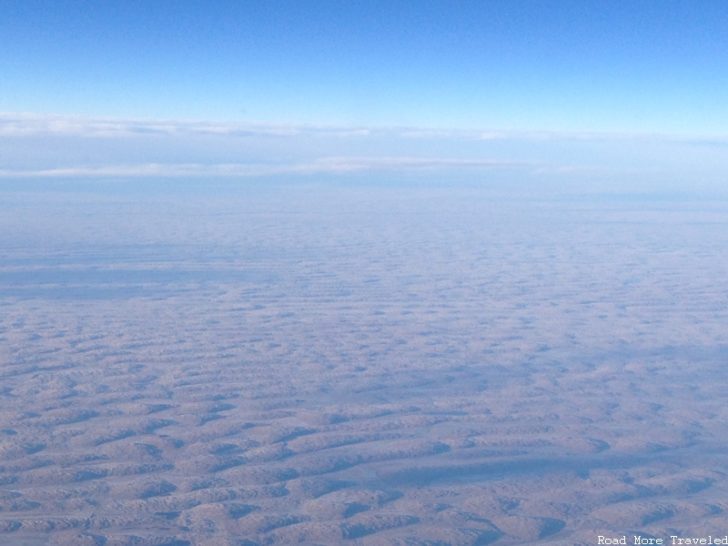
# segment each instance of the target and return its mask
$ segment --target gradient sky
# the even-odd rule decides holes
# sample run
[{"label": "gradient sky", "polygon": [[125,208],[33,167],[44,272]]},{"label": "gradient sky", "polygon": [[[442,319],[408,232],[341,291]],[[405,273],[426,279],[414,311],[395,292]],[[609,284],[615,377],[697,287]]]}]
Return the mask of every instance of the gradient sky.
[{"label": "gradient sky", "polygon": [[366,125],[715,134],[728,127],[728,4],[724,1],[416,1],[138,1],[4,0],[0,6],[0,111],[102,116]]},{"label": "gradient sky", "polygon": [[509,183],[556,181],[582,188],[637,188],[726,191],[728,176],[728,5],[726,1],[406,1],[157,1],[0,0],[0,177],[231,177],[347,175],[361,173],[383,180],[382,173]]}]

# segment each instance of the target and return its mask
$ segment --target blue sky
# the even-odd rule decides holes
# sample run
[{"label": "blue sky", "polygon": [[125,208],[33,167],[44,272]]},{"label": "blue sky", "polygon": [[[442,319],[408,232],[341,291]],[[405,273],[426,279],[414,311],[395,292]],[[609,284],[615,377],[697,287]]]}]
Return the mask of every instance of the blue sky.
[{"label": "blue sky", "polygon": [[[165,163],[184,157],[191,163],[270,162],[282,157],[308,164],[343,157],[381,161],[384,152],[405,158],[533,164],[541,173],[545,161],[561,172],[620,167],[623,173],[648,169],[678,153],[685,155],[684,172],[696,161],[718,181],[728,170],[723,159],[728,123],[728,3],[721,1],[417,1],[246,1],[242,2],[5,0],[0,8],[0,142],[6,152],[0,156],[0,171],[87,167],[105,156],[109,165]],[[301,136],[300,127],[335,127],[370,131],[367,138],[344,143]],[[174,137],[140,144],[157,119],[182,124]],[[186,124],[191,121],[224,125],[225,143],[203,139]],[[272,143],[263,126],[298,128],[285,145]],[[437,130],[444,133],[402,139],[402,128]],[[98,120],[118,120],[113,138],[97,130]],[[51,147],[34,157],[27,149],[30,142]]]},{"label": "blue sky", "polygon": [[665,2],[543,1],[261,1],[229,2],[115,1],[105,2],[5,0],[0,17],[1,110],[108,116],[443,127],[715,133],[728,125],[728,4],[722,1]]}]

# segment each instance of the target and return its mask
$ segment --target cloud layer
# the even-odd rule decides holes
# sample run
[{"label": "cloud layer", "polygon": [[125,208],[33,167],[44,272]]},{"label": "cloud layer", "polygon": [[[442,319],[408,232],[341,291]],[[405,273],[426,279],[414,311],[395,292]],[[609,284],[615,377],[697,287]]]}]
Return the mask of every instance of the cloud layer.
[{"label": "cloud layer", "polygon": [[728,275],[726,260],[728,201],[690,202],[504,199],[485,186],[361,187],[355,184],[278,185],[252,192],[247,184],[221,184],[209,192],[205,181],[195,180],[196,192],[155,191],[155,183],[109,196],[105,184],[53,185],[55,191],[0,191],[0,538],[0,544],[239,545],[243,538],[257,544],[497,544],[595,544],[595,534],[637,532],[661,537],[683,531],[724,533],[728,478],[725,472]]},{"label": "cloud layer", "polygon": [[376,127],[297,124],[282,124],[239,122],[220,122],[185,120],[165,120],[76,117],[26,113],[0,113],[0,137],[52,135],[77,136],[91,138],[127,137],[133,135],[222,135],[236,137],[295,137],[305,135],[309,136],[351,138],[391,136],[404,139],[421,139],[436,140],[447,139],[483,141],[503,140],[564,141],[669,141],[728,145],[728,134],[708,135],[651,133],[633,133],[544,130],[540,131],[451,129],[412,127]]},{"label": "cloud layer", "polygon": [[432,174],[443,178],[482,173],[497,181],[518,175],[521,180],[546,181],[581,180],[591,184],[644,184],[692,187],[696,184],[718,187],[728,174],[728,160],[723,148],[728,146],[727,135],[679,135],[480,130],[398,127],[326,126],[172,120],[141,120],[0,113],[0,179],[61,178],[205,177],[244,178],[279,176],[333,175],[342,176],[360,173]]},{"label": "cloud layer", "polygon": [[523,164],[494,161],[436,158],[381,157],[330,157],[307,163],[281,165],[249,164],[241,163],[209,164],[194,163],[164,164],[154,163],[134,165],[120,165],[86,166],[29,170],[0,170],[0,178],[58,178],[81,177],[197,177],[209,176],[218,177],[255,177],[290,174],[339,174],[363,172],[431,172],[456,169],[483,170],[525,168],[531,166]]}]

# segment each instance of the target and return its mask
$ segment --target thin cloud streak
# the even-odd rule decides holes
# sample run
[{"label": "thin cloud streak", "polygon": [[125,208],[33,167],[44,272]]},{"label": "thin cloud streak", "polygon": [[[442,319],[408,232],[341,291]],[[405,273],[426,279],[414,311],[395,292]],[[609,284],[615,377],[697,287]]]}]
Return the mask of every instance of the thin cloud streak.
[{"label": "thin cloud streak", "polygon": [[49,135],[94,138],[107,138],[137,136],[141,135],[184,136],[283,137],[294,137],[304,135],[330,137],[355,137],[368,136],[371,132],[368,128],[352,127],[331,127],[325,126],[260,124],[256,123],[222,123],[201,121],[94,118],[59,116],[53,115],[0,113],[0,136],[16,137]]},{"label": "thin cloud streak", "polygon": [[313,162],[277,165],[236,163],[214,164],[190,163],[165,164],[153,163],[133,165],[77,166],[63,168],[0,170],[0,178],[55,178],[78,177],[200,177],[206,176],[225,177],[251,177],[293,174],[339,174],[363,172],[421,172],[456,169],[481,170],[527,168],[534,167],[527,163],[517,163],[486,160],[462,160],[441,158],[385,157],[376,158],[366,157],[351,158],[339,157],[319,159]]},{"label": "thin cloud streak", "polygon": [[434,140],[493,141],[591,141],[598,142],[643,141],[687,143],[698,145],[728,146],[728,134],[695,135],[691,134],[633,133],[586,132],[545,130],[537,131],[524,131],[489,129],[474,130],[407,127],[376,127],[279,124],[169,120],[128,119],[78,117],[25,113],[0,113],[0,137],[49,136],[73,136],[87,138],[120,138],[145,135],[172,136],[220,136],[246,138],[256,137],[289,138],[293,137],[358,138],[388,137],[406,139]]}]

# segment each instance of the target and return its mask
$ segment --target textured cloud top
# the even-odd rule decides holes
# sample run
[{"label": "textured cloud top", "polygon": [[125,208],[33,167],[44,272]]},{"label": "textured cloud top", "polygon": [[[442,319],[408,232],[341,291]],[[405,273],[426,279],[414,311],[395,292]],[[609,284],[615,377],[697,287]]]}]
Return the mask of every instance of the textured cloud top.
[{"label": "textured cloud top", "polygon": [[595,544],[597,535],[725,532],[726,375],[726,203],[699,200],[538,197],[505,199],[483,187],[339,184],[247,185],[223,181],[191,183],[170,194],[163,183],[68,185],[51,182],[2,191],[0,209],[0,377],[0,542],[31,545],[354,544]]}]

